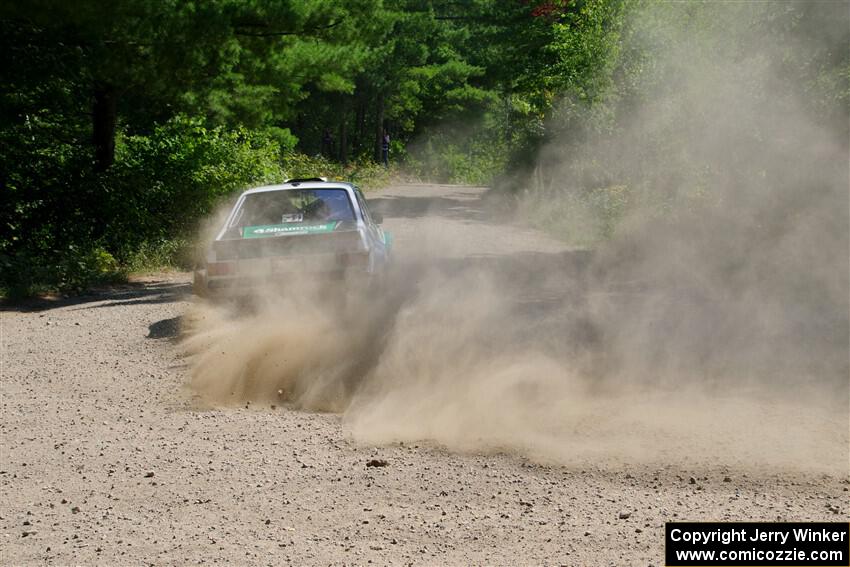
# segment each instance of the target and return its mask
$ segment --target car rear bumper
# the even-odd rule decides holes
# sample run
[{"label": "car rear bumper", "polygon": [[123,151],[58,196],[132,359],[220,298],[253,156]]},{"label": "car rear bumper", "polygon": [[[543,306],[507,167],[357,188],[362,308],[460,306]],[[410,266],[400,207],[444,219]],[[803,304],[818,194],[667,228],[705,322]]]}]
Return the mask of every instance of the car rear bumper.
[{"label": "car rear bumper", "polygon": [[342,269],[303,271],[288,274],[272,273],[226,276],[209,276],[206,270],[195,270],[194,275],[193,292],[199,296],[233,296],[257,294],[264,290],[275,292],[299,285],[322,284],[337,282],[362,282],[370,280],[373,275],[366,269]]}]

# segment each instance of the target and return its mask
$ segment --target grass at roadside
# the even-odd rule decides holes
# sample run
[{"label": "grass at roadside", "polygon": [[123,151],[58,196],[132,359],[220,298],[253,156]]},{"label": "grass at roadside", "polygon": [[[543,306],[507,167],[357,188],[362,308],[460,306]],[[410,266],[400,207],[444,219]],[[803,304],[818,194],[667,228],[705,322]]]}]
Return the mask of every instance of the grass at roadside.
[{"label": "grass at roadside", "polygon": [[514,198],[519,216],[535,227],[570,244],[581,247],[590,247],[622,235],[626,231],[654,222],[677,222],[718,206],[719,200],[698,186],[691,191],[682,191],[677,195],[669,195],[645,186],[622,184],[570,191],[560,190],[534,190],[520,191]]},{"label": "grass at roadside", "polygon": [[627,185],[615,185],[577,192],[531,191],[522,192],[516,196],[518,215],[533,226],[568,243],[582,247],[592,246],[613,236],[634,204],[634,194]]}]

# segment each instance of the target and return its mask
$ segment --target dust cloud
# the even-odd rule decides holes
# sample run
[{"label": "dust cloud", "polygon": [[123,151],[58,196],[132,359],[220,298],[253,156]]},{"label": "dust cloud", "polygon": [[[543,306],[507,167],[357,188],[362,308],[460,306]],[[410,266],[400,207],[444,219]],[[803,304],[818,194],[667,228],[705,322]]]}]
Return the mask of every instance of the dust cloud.
[{"label": "dust cloud", "polygon": [[[584,137],[579,153],[573,140],[556,138],[541,153],[532,198],[558,200],[590,189],[621,184],[630,188],[629,205],[609,239],[592,250],[498,255],[448,254],[438,226],[397,247],[397,263],[382,290],[358,291],[363,286],[288,282],[285,294],[264,290],[246,303],[195,303],[187,317],[186,347],[193,357],[191,388],[203,403],[241,405],[249,402],[338,412],[354,440],[364,443],[423,441],[465,452],[507,452],[567,466],[626,466],[631,463],[848,473],[850,345],[850,272],[847,111],[811,108],[800,89],[784,83],[773,65],[776,38],[755,36],[735,55],[707,48],[724,43],[724,34],[754,33],[738,4],[714,4],[711,9],[722,17],[710,31],[710,44],[698,47],[687,29],[666,30],[666,47],[654,56],[678,74],[622,117],[615,136]],[[815,19],[822,32],[794,37],[797,42],[820,41],[846,51],[845,16]],[[590,224],[604,222],[588,207],[580,212]]]},{"label": "dust cloud", "polygon": [[187,352],[194,357],[192,388],[210,402],[234,405],[252,401],[272,404],[291,403],[310,410],[339,412],[345,410],[360,373],[370,359],[369,351],[377,348],[370,331],[378,321],[365,319],[366,311],[360,306],[346,305],[347,292],[343,284],[327,286],[320,292],[306,282],[299,286],[288,280],[285,295],[257,290],[252,297],[226,304],[196,303],[187,315],[185,323]]},{"label": "dust cloud", "polygon": [[705,387],[689,373],[677,384],[642,381],[622,370],[622,376],[602,376],[608,348],[592,325],[590,302],[572,297],[519,297],[516,289],[536,293],[541,289],[516,280],[497,258],[492,265],[406,266],[415,276],[389,278],[393,291],[374,296],[353,292],[344,284],[326,286],[320,294],[306,285],[231,303],[196,303],[188,314],[186,348],[193,356],[191,389],[205,405],[281,406],[340,413],[347,430],[359,443],[430,442],[456,451],[518,454],[541,462],[577,466],[615,467],[632,464],[731,466],[746,469],[766,467],[834,472],[842,470],[841,454],[847,444],[847,422],[842,407],[819,396],[834,390],[808,391],[807,397],[794,399],[786,390],[748,386]]}]

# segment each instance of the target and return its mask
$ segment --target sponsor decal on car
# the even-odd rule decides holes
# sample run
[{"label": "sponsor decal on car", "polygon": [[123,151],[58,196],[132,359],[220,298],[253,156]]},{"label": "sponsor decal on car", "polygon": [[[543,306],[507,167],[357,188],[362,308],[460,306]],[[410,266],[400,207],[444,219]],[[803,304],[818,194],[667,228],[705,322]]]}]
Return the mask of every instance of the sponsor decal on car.
[{"label": "sponsor decal on car", "polygon": [[242,228],[242,238],[259,238],[277,236],[289,234],[301,234],[324,233],[335,231],[341,221],[335,221],[327,223],[315,225],[291,224],[251,226]]}]

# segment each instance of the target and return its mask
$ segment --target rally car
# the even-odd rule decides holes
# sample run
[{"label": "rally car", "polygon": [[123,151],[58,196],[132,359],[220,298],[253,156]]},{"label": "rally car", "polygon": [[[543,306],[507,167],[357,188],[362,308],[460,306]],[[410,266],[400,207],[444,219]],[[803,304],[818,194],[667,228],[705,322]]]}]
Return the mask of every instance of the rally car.
[{"label": "rally car", "polygon": [[238,199],[206,253],[205,263],[197,268],[194,275],[194,291],[201,296],[221,291],[238,291],[266,283],[280,284],[296,276],[339,276],[356,275],[371,280],[382,277],[390,257],[391,237],[380,226],[382,219],[380,214],[370,213],[362,193],[354,184],[342,182],[329,182],[323,178],[289,179],[283,184],[258,187],[244,192]]}]

